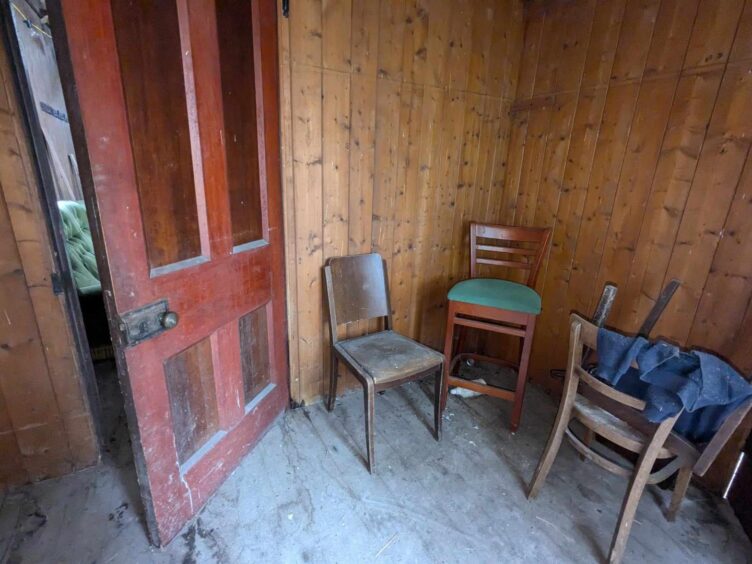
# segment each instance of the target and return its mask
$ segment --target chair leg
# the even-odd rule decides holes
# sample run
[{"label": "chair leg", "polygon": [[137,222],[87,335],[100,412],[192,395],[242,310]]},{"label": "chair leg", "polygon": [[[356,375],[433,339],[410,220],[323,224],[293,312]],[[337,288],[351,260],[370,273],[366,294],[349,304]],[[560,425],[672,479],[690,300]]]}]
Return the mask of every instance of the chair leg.
[{"label": "chair leg", "polygon": [[529,321],[526,327],[523,343],[518,374],[510,426],[512,433],[518,429],[521,417],[529,363],[535,326],[535,316],[530,316]]},{"label": "chair leg", "polygon": [[327,407],[330,412],[334,409],[336,398],[338,378],[338,360],[334,351],[331,351],[330,366],[330,385],[328,403]]},{"label": "chair leg", "polygon": [[692,471],[691,467],[683,467],[678,472],[669,507],[666,517],[668,521],[673,522],[675,519],[681,504],[684,498],[692,477]]},{"label": "chair leg", "polygon": [[617,526],[614,534],[609,552],[609,564],[617,564],[621,562],[631,530],[636,510],[658,454],[672,428],[676,418],[676,416],[661,423],[638,460],[626,494],[623,501]]},{"label": "chair leg", "polygon": [[364,383],[364,401],[365,423],[366,439],[367,465],[369,473],[372,473],[374,464],[374,411],[375,394],[373,382]]},{"label": "chair leg", "polygon": [[[585,429],[582,441],[588,448],[591,448],[593,442],[595,438],[595,432],[589,428],[585,428]],[[580,460],[585,461],[586,457],[582,454],[578,454]]]},{"label": "chair leg", "polygon": [[441,403],[443,387],[443,382],[445,378],[444,367],[442,364],[439,369],[435,377],[435,381],[434,386],[435,390],[434,405],[435,440],[440,441],[441,437],[442,417]]},{"label": "chair leg", "polygon": [[452,301],[450,301],[447,310],[447,320],[445,332],[444,357],[444,363],[440,407],[440,416],[446,406],[448,391],[448,381],[450,374],[450,368],[452,360],[454,331],[454,306]]},{"label": "chair leg", "polygon": [[528,499],[534,499],[538,494],[543,485],[560,448],[563,437],[570,420],[576,394],[577,383],[577,379],[569,377],[565,383],[561,401],[557,415],[547,443],[532,479],[527,495]]}]

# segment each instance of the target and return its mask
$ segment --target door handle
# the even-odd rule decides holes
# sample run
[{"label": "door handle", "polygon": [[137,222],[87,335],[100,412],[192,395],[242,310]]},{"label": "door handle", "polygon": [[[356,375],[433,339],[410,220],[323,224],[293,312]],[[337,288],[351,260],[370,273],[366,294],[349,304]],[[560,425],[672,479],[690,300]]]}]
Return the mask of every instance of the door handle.
[{"label": "door handle", "polygon": [[161,314],[160,319],[160,325],[165,329],[171,329],[177,326],[179,319],[178,313],[172,311],[168,311]]}]

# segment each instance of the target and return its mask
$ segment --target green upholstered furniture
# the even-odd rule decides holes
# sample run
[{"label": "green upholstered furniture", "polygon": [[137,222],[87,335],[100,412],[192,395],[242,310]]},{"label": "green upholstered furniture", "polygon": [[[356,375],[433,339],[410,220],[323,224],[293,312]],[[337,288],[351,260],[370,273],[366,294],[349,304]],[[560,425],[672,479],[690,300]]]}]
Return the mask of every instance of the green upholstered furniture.
[{"label": "green upholstered furniture", "polygon": [[85,205],[79,201],[60,200],[58,204],[64,236],[65,247],[73,280],[78,294],[80,307],[89,346],[93,360],[101,360],[113,357],[108,321],[105,309],[101,287]]},{"label": "green upholstered furniture", "polygon": [[[550,237],[550,229],[502,226],[472,223],[470,227],[470,279],[459,282],[448,292],[448,307],[444,351],[446,361],[441,403],[441,408],[445,407],[449,384],[513,402],[510,427],[514,432],[519,424],[536,319],[541,310],[541,297],[534,289],[537,274]],[[519,363],[510,363],[500,359],[462,351],[462,333],[467,328],[510,335],[523,339]],[[517,381],[514,389],[506,389],[460,378],[454,373],[458,363],[466,357],[511,366],[517,369]],[[528,271],[525,284],[502,279],[479,277],[478,265]]]},{"label": "green upholstered furniture", "polygon": [[63,227],[66,251],[75,285],[79,294],[86,295],[101,292],[101,287],[86,210],[83,202],[62,200],[58,204]]}]

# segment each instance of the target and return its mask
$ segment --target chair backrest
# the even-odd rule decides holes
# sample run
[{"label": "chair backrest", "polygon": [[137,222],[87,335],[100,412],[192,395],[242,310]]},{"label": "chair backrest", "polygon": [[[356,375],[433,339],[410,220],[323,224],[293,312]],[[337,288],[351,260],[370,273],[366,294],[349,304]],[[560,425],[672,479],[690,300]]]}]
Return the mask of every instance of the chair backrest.
[{"label": "chair backrest", "polygon": [[[477,275],[477,265],[481,264],[526,270],[528,272],[526,283],[529,287],[535,286],[538,273],[549,242],[551,232],[550,228],[517,227],[475,223],[471,223],[470,230],[470,276],[474,279]],[[480,243],[478,239],[489,240]]]},{"label": "chair backrest", "polygon": [[644,401],[616,389],[598,379],[586,371],[582,366],[582,358],[586,348],[597,352],[597,341],[598,327],[574,312],[570,317],[570,346],[567,370],[567,376],[576,375],[580,383],[584,384],[599,394],[618,404],[637,411],[642,412],[646,405]]},{"label": "chair backrest", "polygon": [[385,318],[385,327],[391,330],[391,315],[386,268],[383,260],[378,253],[329,258],[324,269],[332,343],[337,342],[337,325],[378,318]]}]

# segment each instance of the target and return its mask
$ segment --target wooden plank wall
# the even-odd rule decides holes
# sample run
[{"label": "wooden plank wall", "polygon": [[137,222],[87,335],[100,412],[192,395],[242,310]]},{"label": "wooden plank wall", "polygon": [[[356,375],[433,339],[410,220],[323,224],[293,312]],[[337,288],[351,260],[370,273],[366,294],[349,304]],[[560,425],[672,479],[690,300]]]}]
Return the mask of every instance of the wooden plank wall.
[{"label": "wooden plank wall", "polygon": [[328,380],[325,308],[322,291],[322,266],[329,256],[377,251],[388,263],[395,329],[440,349],[444,325],[446,291],[454,281],[467,275],[467,233],[469,220],[497,221],[505,182],[510,109],[515,92],[523,36],[522,3],[516,0],[300,0],[292,3],[289,20],[279,15],[282,117],[291,390],[293,402],[310,402],[320,397]]},{"label": "wooden plank wall", "polygon": [[676,277],[682,284],[654,332],[684,345],[704,347],[721,353],[747,375],[752,377],[752,178],[752,111],[752,1],[736,0],[574,0],[531,3],[526,7],[524,53],[516,99],[511,116],[512,127],[503,222],[553,226],[553,244],[540,278],[544,309],[536,331],[532,377],[549,388],[557,385],[546,377],[550,368],[565,366],[568,311],[591,312],[605,281],[616,283],[620,289],[609,323],[625,331],[635,331],[666,283]]},{"label": "wooden plank wall", "polygon": [[66,317],[63,297],[53,294],[50,277],[53,263],[50,243],[43,216],[29,147],[20,116],[10,67],[4,43],[0,42],[0,488],[64,474],[97,463],[99,454],[91,414],[74,351],[74,340]]}]

